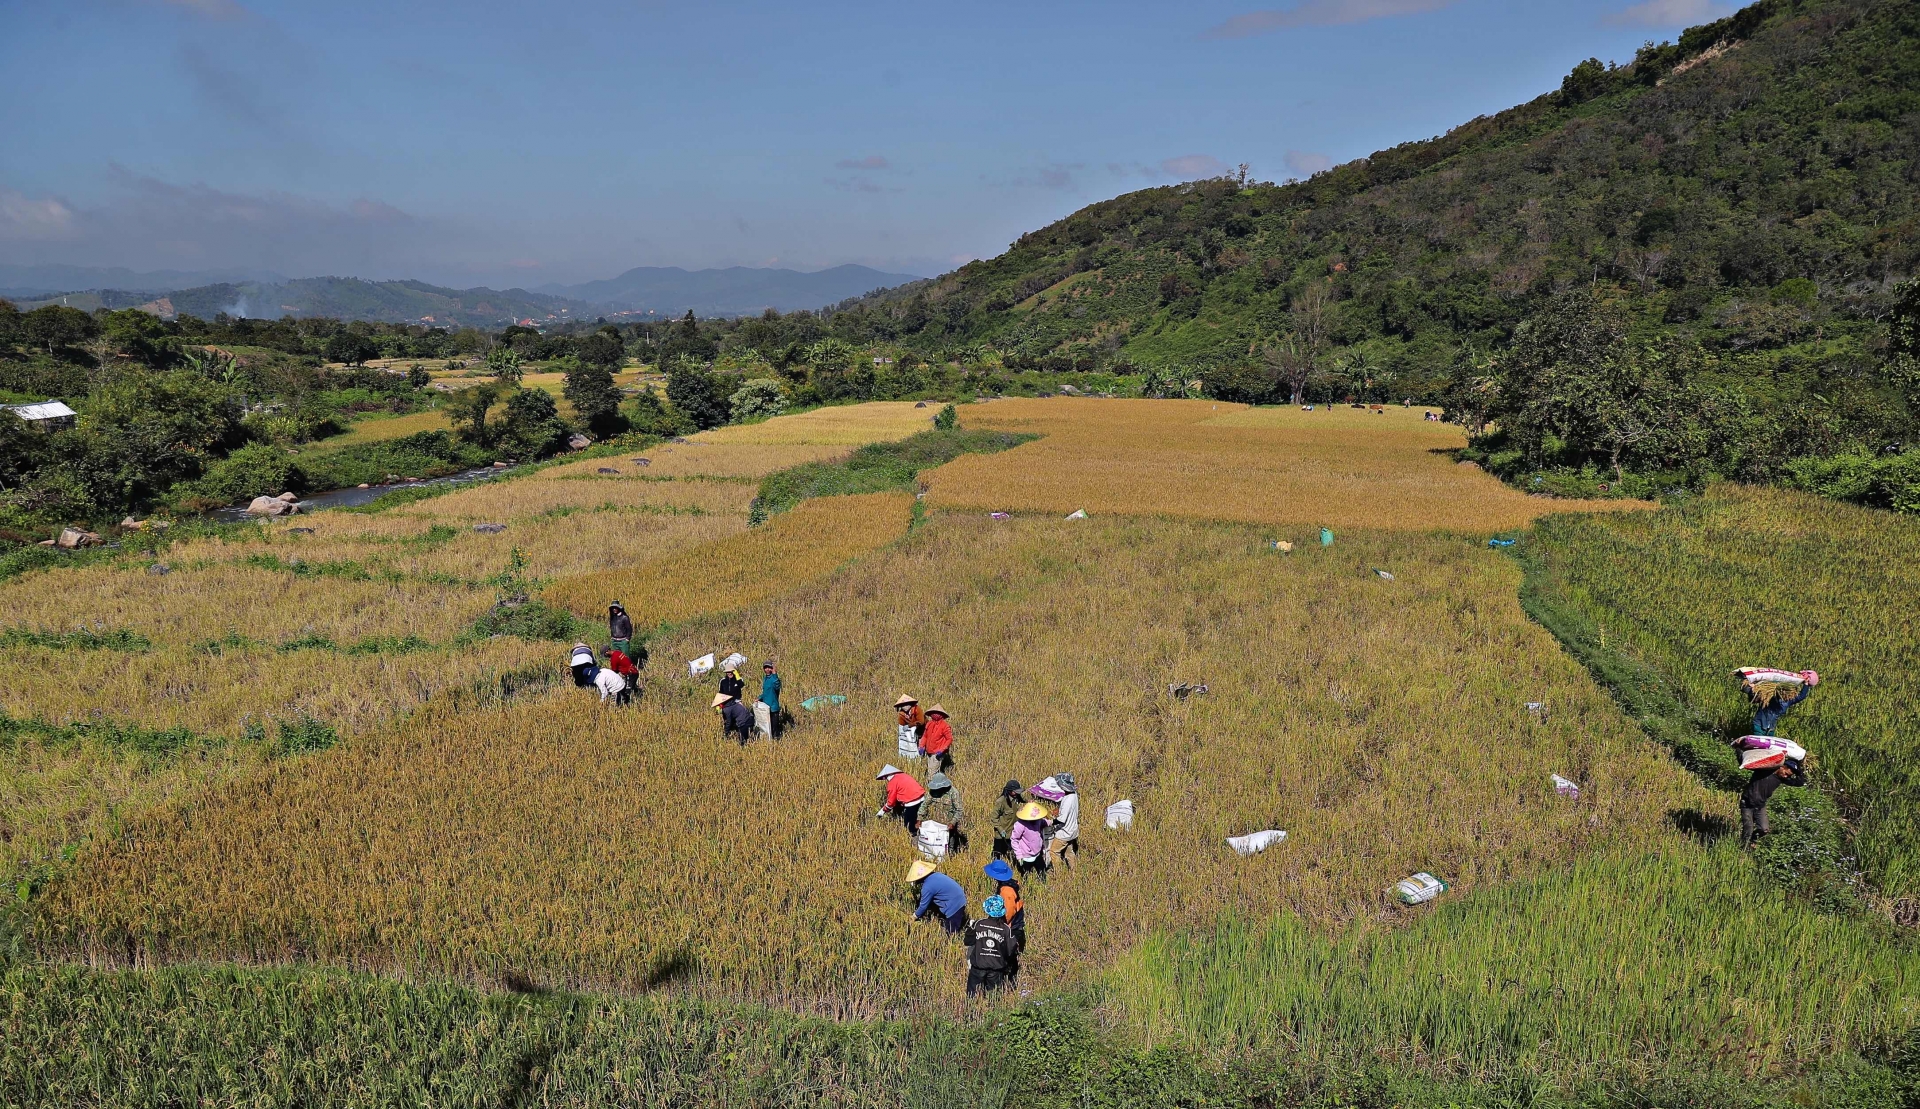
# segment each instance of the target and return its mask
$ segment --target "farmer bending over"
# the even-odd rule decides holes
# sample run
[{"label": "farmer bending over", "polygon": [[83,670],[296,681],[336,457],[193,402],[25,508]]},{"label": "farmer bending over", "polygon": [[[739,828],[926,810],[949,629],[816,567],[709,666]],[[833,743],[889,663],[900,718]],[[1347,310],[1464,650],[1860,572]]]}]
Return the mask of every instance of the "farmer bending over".
[{"label": "farmer bending over", "polygon": [[910,835],[917,838],[921,818],[920,813],[927,796],[926,790],[910,775],[889,764],[883,767],[875,779],[886,783],[886,792],[882,807],[875,815],[882,817],[895,813],[899,814]]},{"label": "farmer bending over", "polygon": [[961,934],[967,929],[968,923],[966,895],[960,885],[950,877],[937,871],[933,864],[921,859],[913,863],[907,881],[918,888],[919,898],[914,920],[922,920],[932,912],[938,914],[945,932],[949,934]]},{"label": "farmer bending over", "polygon": [[720,713],[723,725],[723,738],[736,739],[743,748],[750,741],[753,724],[753,712],[736,698],[722,693],[715,696],[711,706]]}]

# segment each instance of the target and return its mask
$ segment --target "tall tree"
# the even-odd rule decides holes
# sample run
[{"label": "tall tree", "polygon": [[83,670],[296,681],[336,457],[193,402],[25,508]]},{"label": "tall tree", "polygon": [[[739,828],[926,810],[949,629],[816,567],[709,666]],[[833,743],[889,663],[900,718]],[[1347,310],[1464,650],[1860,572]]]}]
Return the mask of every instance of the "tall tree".
[{"label": "tall tree", "polygon": [[621,396],[610,369],[604,365],[576,360],[566,371],[564,395],[572,405],[579,420],[596,435],[605,435],[618,430],[622,422],[619,413]]},{"label": "tall tree", "polygon": [[454,424],[458,435],[483,447],[491,445],[494,429],[487,423],[490,410],[498,399],[501,389],[496,383],[473,385],[450,393],[443,406],[443,410]]}]

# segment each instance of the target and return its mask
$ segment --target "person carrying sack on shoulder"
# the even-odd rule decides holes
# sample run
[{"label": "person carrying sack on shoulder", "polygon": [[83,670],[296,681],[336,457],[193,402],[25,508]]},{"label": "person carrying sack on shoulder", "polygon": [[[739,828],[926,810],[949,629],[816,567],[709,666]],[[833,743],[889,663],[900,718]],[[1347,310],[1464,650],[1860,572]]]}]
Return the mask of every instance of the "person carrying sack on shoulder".
[{"label": "person carrying sack on shoulder", "polygon": [[[1807,698],[1820,681],[1817,671],[1808,670],[1797,672],[1736,670],[1755,705],[1751,734],[1734,741],[1733,746],[1753,775],[1740,793],[1741,847],[1750,848],[1757,840],[1771,833],[1767,810],[1773,792],[1782,786],[1804,786],[1807,782],[1802,748],[1775,737],[1775,730],[1790,710]],[[1797,683],[1798,689],[1789,694],[1789,689]]]},{"label": "person carrying sack on shoulder", "polygon": [[1797,672],[1800,679],[1798,691],[1788,697],[1786,685],[1779,682],[1747,682],[1747,691],[1756,706],[1752,724],[1752,735],[1773,736],[1779,724],[1789,711],[1807,698],[1821,680],[1815,670]]},{"label": "person carrying sack on shoulder", "polygon": [[995,895],[986,899],[983,906],[986,916],[967,925],[963,941],[968,950],[969,969],[966,988],[968,996],[978,996],[1004,988],[1017,973],[1021,945],[1012,927],[1006,919],[1007,907],[1002,896]]}]

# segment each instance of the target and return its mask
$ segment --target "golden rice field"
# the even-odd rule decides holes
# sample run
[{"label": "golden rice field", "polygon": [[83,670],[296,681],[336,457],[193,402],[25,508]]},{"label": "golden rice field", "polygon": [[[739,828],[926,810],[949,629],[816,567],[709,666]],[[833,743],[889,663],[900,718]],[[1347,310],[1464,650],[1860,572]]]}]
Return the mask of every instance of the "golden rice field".
[{"label": "golden rice field", "polygon": [[822,408],[753,424],[726,426],[692,436],[694,442],[736,445],[771,445],[858,446],[873,442],[902,438],[930,428],[940,406],[936,403],[906,402],[873,402],[856,405]]},{"label": "golden rice field", "polygon": [[263,764],[268,756],[260,746],[244,744],[206,744],[164,754],[130,753],[99,741],[56,742],[34,737],[18,737],[11,747],[0,747],[0,871],[9,874],[20,864],[47,859],[62,847],[94,837],[118,835],[124,820],[176,800],[196,798],[209,786],[245,775]]},{"label": "golden rice field", "polygon": [[[634,597],[671,596],[671,582],[745,556],[780,558],[788,574],[817,576],[858,551],[843,545],[809,553],[790,527],[747,536],[747,510],[761,474],[846,452],[847,443],[905,433],[895,404],[873,413],[841,408],[831,422],[797,416],[808,430],[790,436],[764,423],[766,442],[660,444],[647,452],[649,467],[623,456],[570,462],[373,514],[327,512],[259,522],[236,533],[184,541],[166,551],[167,575],[148,573],[145,561],[125,561],[26,575],[0,583],[0,629],[129,631],[152,641],[145,651],[75,653],[56,647],[0,646],[0,712],[54,723],[105,721],[156,729],[187,728],[215,742],[194,754],[140,759],[91,742],[0,748],[0,789],[11,791],[0,866],[38,855],[117,814],[139,812],[149,801],[249,770],[261,756],[245,744],[220,745],[276,721],[312,717],[357,738],[447,692],[490,685],[501,675],[560,665],[559,645],[502,638],[455,648],[452,643],[495,603],[499,592],[489,584],[518,550],[528,579],[565,579],[667,563],[659,583],[634,584]],[[906,512],[862,502],[839,509],[870,514],[874,523],[853,529],[861,551],[903,532]],[[732,591],[705,595],[732,604],[763,597],[779,583],[762,581],[756,565],[734,570]],[[427,414],[364,422],[356,432],[412,434]],[[335,646],[281,651],[280,645],[321,640]],[[505,523],[503,533],[475,532],[475,523]],[[375,640],[390,646],[352,654]]]},{"label": "golden rice field", "polygon": [[931,475],[928,502],[941,507],[1059,513],[1156,514],[1265,524],[1490,532],[1518,527],[1549,511],[1619,510],[1623,502],[1578,502],[1529,497],[1469,465],[1456,464],[1444,453],[1465,444],[1458,427],[1425,421],[1421,409],[1386,410],[1263,408],[1207,401],[1151,401],[1052,398],[998,400],[962,410],[965,427],[1038,434],[1044,438],[1004,453],[964,456]]},{"label": "golden rice field", "polygon": [[[285,563],[298,556],[293,544],[194,544],[208,561],[172,560],[170,574],[151,574],[143,563],[119,562],[19,576],[0,584],[0,626],[63,632],[90,626],[127,629],[159,642],[184,645],[221,638],[231,633],[275,643],[312,633],[344,643],[375,636],[408,637],[441,644],[494,603],[492,589],[407,580],[354,580],[331,576],[310,576],[243,563],[248,556],[272,552]],[[496,573],[504,559],[488,568],[477,572]],[[226,558],[211,561],[212,552],[223,550]]]},{"label": "golden rice field", "polygon": [[490,684],[498,675],[544,665],[562,667],[561,645],[501,637],[457,648],[352,654],[326,649],[281,650],[271,645],[208,648],[166,643],[138,653],[99,652],[77,659],[72,650],[20,646],[7,649],[7,665],[0,673],[0,703],[19,716],[31,715],[56,724],[106,719],[160,729],[185,727],[203,735],[239,738],[248,727],[307,715],[326,722],[347,735],[364,734],[446,690]]},{"label": "golden rice field", "polygon": [[452,425],[445,414],[435,409],[402,415],[362,419],[354,422],[343,434],[327,439],[324,446],[353,446],[367,443],[388,441],[423,432],[451,430]]},{"label": "golden rice field", "polygon": [[844,564],[902,537],[909,527],[913,503],[911,495],[883,493],[809,500],[758,528],[651,563],[584,574],[557,580],[542,593],[547,602],[586,615],[604,613],[611,600],[621,600],[640,628],[676,623],[695,616],[758,604],[841,568]]},{"label": "golden rice field", "polygon": [[[1668,811],[1718,803],[1658,754],[1517,605],[1513,563],[1467,542],[1398,532],[1280,557],[1247,528],[1162,520],[1006,521],[947,516],[830,578],[659,640],[644,706],[619,711],[579,695],[451,716],[431,708],[396,731],[228,789],[189,819],[164,813],[99,851],[48,899],[46,942],[75,956],[153,959],[323,960],[382,969],[631,989],[669,978],[697,990],[853,1015],[959,1006],[958,956],[906,921],[908,843],[897,823],[872,820],[876,768],[894,756],[888,703],[904,687],[952,709],[960,742],[956,777],[977,821],[1002,780],[1074,770],[1086,797],[1082,865],[1033,892],[1035,949],[1023,984],[1045,988],[1086,980],[1156,930],[1290,908],[1321,925],[1391,916],[1382,890],[1414,869],[1433,869],[1466,893],[1561,866],[1596,846],[1655,843]],[[783,745],[728,746],[680,659],[731,646],[781,659],[791,701],[819,691],[847,694],[849,706],[807,718]],[[818,514],[838,498],[794,510],[815,544],[872,527],[860,513]],[[1223,837],[1269,826],[1291,832],[1285,845],[1250,861],[1227,852]],[[1137,802],[1138,828],[1123,836],[1099,828],[1100,810],[1124,796]],[[983,896],[984,834],[951,869]],[[1207,681],[1213,693],[1181,705],[1165,695],[1169,680]],[[1557,771],[1585,785],[1578,803],[1556,797],[1547,777]],[[604,606],[609,586],[596,582],[580,600]],[[1529,699],[1553,704],[1544,723],[1522,706]]]}]

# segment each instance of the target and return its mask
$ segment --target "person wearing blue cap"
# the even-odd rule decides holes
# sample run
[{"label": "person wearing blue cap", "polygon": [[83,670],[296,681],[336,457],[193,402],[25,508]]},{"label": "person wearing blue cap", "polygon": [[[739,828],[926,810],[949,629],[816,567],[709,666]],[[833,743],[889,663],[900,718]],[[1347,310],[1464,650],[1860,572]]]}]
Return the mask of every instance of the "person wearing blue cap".
[{"label": "person wearing blue cap", "polygon": [[986,899],[983,905],[985,916],[967,925],[963,941],[969,952],[969,967],[966,991],[971,997],[1003,988],[1017,972],[1020,944],[1006,918],[1007,907],[1002,897],[995,895]]},{"label": "person wearing blue cap", "polygon": [[1021,950],[1025,950],[1027,945],[1026,920],[1020,885],[1014,874],[1012,867],[1003,859],[995,859],[983,868],[983,873],[994,882],[997,894],[1004,902],[1008,920]]}]

